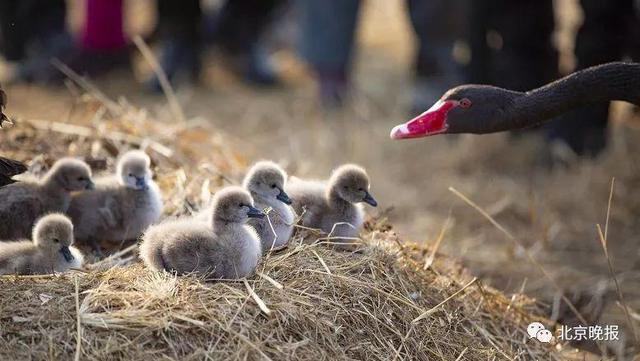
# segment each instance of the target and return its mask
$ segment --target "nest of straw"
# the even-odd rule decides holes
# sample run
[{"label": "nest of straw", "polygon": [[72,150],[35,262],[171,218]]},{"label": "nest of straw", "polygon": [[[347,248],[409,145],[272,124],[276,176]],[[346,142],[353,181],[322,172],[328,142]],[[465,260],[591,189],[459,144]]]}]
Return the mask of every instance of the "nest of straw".
[{"label": "nest of straw", "polygon": [[146,359],[166,357],[172,359],[285,359],[308,360],[331,359],[422,359],[445,360],[512,359],[555,359],[554,348],[528,340],[525,330],[533,305],[531,300],[523,298],[509,299],[471,279],[455,266],[438,261],[425,272],[419,259],[426,250],[419,247],[399,246],[390,240],[392,234],[374,231],[366,234],[368,244],[355,252],[336,251],[324,244],[298,244],[270,257],[262,263],[256,276],[251,279],[235,282],[211,282],[193,277],[176,277],[169,274],[151,272],[138,263],[127,267],[115,267],[102,272],[76,273],[58,276],[28,277],[5,277],[1,279],[0,304],[2,311],[0,357],[4,359],[70,359],[77,354],[83,359]]},{"label": "nest of straw", "polygon": [[[383,218],[368,220],[359,245],[348,251],[334,249],[328,241],[317,242],[318,232],[299,231],[287,249],[267,255],[253,278],[229,283],[148,271],[136,258],[135,245],[122,250],[96,265],[59,276],[0,276],[0,359],[106,359],[123,360],[146,359],[289,359],[300,360],[339,359],[413,359],[446,360],[510,359],[560,359],[560,345],[546,345],[527,339],[526,326],[538,311],[534,301],[523,296],[508,297],[470,277],[461,267],[428,247],[402,242]],[[110,168],[118,154],[128,149],[142,147],[151,155],[158,181],[166,196],[166,215],[187,213],[219,186],[237,181],[247,162],[231,150],[230,141],[204,123],[156,124],[146,113],[123,102],[112,102],[94,94],[85,98],[65,123],[18,119],[14,127],[0,132],[0,151],[6,156],[29,160],[33,173],[45,170],[58,157],[69,155],[84,156],[96,170]]]}]

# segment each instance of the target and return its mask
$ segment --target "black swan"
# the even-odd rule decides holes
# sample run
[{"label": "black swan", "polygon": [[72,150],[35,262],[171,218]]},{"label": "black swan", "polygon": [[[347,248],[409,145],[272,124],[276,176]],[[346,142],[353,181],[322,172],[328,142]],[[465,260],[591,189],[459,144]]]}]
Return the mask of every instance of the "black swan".
[{"label": "black swan", "polygon": [[613,62],[588,68],[571,74],[563,78],[539,88],[526,92],[519,92],[486,85],[464,85],[456,87],[446,92],[442,98],[427,111],[407,122],[393,128],[390,135],[392,139],[416,138],[439,134],[469,133],[482,134],[513,130],[538,125],[572,109],[595,102],[618,100],[640,105],[640,64],[636,63]]},{"label": "black swan", "polygon": [[[23,173],[27,170],[27,167],[21,162],[5,158],[0,156],[0,187],[16,182],[10,177]],[[4,122],[10,122],[9,118],[3,113],[3,111],[7,103],[7,98],[6,94],[0,84],[0,129]]]}]

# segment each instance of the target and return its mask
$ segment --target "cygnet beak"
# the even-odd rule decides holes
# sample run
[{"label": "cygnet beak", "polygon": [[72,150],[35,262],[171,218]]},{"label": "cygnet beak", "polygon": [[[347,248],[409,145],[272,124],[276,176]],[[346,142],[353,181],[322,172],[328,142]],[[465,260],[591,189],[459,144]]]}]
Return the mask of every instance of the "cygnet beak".
[{"label": "cygnet beak", "polygon": [[363,199],[364,202],[374,207],[375,207],[379,204],[377,202],[368,191],[367,193],[366,191],[365,196]]},{"label": "cygnet beak", "polygon": [[136,181],[136,188],[140,190],[145,190],[147,189],[147,185],[145,177],[135,177]]},{"label": "cygnet beak", "polygon": [[280,193],[276,196],[277,199],[284,203],[288,205],[292,205],[292,201],[282,188],[279,188]]},{"label": "cygnet beak", "polygon": [[60,250],[60,251],[67,262],[71,262],[74,258],[68,246],[63,246]]},{"label": "cygnet beak", "polygon": [[263,212],[256,208],[251,206],[248,206],[249,210],[247,214],[248,217],[251,218],[264,218],[265,216],[265,214]]},{"label": "cygnet beak", "polygon": [[88,190],[94,190],[95,188],[95,183],[91,180],[89,180],[86,185],[85,188]]}]

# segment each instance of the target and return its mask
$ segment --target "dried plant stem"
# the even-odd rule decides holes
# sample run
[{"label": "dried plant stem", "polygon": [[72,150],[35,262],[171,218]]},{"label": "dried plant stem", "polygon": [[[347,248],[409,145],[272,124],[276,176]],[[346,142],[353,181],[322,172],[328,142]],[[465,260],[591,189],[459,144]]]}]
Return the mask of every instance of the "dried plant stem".
[{"label": "dried plant stem", "polygon": [[94,268],[98,268],[103,265],[112,262],[133,251],[138,249],[138,243],[136,243],[132,245],[107,257],[98,262],[92,264],[93,269]]},{"label": "dried plant stem", "polygon": [[606,216],[604,234],[601,227],[598,223],[596,226],[600,241],[603,248],[604,255],[607,261],[608,269],[611,277],[614,282],[617,294],[618,300],[623,309],[628,326],[631,329],[636,345],[640,346],[640,340],[630,314],[628,306],[624,299],[623,294],[614,270],[612,261],[608,251],[608,243],[607,234],[614,191],[615,182],[615,178],[612,178]]},{"label": "dried plant stem", "polygon": [[76,318],[77,323],[76,325],[77,329],[76,348],[74,360],[79,361],[81,354],[82,335],[81,320],[80,314],[79,295],[79,291],[78,276],[74,277],[75,291],[75,296]]},{"label": "dried plant stem", "polygon": [[133,38],[134,42],[147,62],[148,62],[158,79],[161,87],[167,99],[170,108],[176,120],[182,123],[186,120],[183,110],[178,101],[173,88],[171,85],[165,72],[160,65],[152,51],[142,38],[138,35]]},{"label": "dried plant stem", "polygon": [[263,312],[267,315],[267,316],[271,314],[271,311],[264,302],[255,292],[251,286],[249,284],[246,279],[242,279],[249,294],[254,300],[261,310]]},{"label": "dried plant stem", "polygon": [[63,73],[83,89],[104,104],[107,109],[113,114],[120,114],[122,111],[122,107],[112,100],[97,87],[84,77],[80,75],[59,60],[54,58],[50,62]]},{"label": "dried plant stem", "polygon": [[319,254],[314,250],[313,253],[319,261],[325,270],[328,274],[332,274],[331,270],[329,268],[325,262]]},{"label": "dried plant stem", "polygon": [[520,247],[524,252],[527,258],[543,275],[561,295],[561,297],[570,309],[581,322],[586,325],[588,323],[571,301],[565,296],[563,290],[544,268],[533,256],[527,249],[521,241],[520,241],[507,230],[482,208],[470,199],[453,187],[449,187],[449,190],[477,211],[506,236],[511,241],[518,247]]},{"label": "dried plant stem", "polygon": [[448,228],[451,219],[450,213],[442,227],[438,237],[429,255],[426,259],[422,270],[427,270],[433,263],[435,259],[436,254],[439,248]]},{"label": "dried plant stem", "polygon": [[262,278],[266,280],[275,287],[280,290],[284,289],[284,286],[280,283],[269,276],[261,272],[258,272],[257,275]]},{"label": "dried plant stem", "polygon": [[[89,138],[96,135],[95,130],[91,128],[83,126],[60,122],[38,119],[27,119],[23,121],[28,123],[36,129],[46,131],[56,132],[58,133],[72,135]],[[119,132],[107,132],[100,135],[104,139],[109,139],[115,141],[131,144],[139,147],[144,144],[148,144],[150,148],[157,152],[157,153],[171,159],[173,155],[173,151],[169,148],[155,141]]]},{"label": "dried plant stem", "polygon": [[431,315],[441,306],[457,296],[458,295],[472,285],[477,281],[477,278],[473,278],[473,279],[460,289],[435,306],[423,313],[413,320],[413,324]]}]

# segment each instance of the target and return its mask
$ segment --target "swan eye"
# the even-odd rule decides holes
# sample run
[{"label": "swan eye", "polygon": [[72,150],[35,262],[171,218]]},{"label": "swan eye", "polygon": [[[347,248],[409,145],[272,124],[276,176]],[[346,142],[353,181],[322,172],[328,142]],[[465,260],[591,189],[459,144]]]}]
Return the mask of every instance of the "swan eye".
[{"label": "swan eye", "polygon": [[134,177],[133,173],[129,173],[129,177]]},{"label": "swan eye", "polygon": [[53,239],[54,242],[56,243],[60,243],[60,240],[56,238],[57,239]]},{"label": "swan eye", "polygon": [[276,184],[272,184],[271,187],[272,188],[276,189],[274,188],[276,188]]},{"label": "swan eye", "polygon": [[81,176],[76,179],[79,181],[85,181],[85,178]]},{"label": "swan eye", "polygon": [[242,208],[243,206],[242,202],[241,204],[240,202],[238,205],[239,208]]},{"label": "swan eye", "polygon": [[467,108],[471,107],[472,103],[468,98],[464,98],[459,101],[459,106],[463,108]]},{"label": "swan eye", "polygon": [[364,188],[358,188],[358,191],[364,191]]}]

